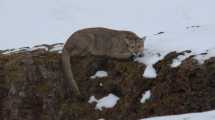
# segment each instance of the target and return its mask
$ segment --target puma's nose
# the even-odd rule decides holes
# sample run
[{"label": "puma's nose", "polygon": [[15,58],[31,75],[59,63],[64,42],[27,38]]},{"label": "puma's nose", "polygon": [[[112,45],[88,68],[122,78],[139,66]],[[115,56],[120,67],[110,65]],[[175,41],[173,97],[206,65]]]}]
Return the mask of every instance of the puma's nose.
[{"label": "puma's nose", "polygon": [[143,57],[143,54],[139,54],[138,57]]},{"label": "puma's nose", "polygon": [[143,57],[143,53],[141,52],[139,52],[135,55],[138,57]]}]

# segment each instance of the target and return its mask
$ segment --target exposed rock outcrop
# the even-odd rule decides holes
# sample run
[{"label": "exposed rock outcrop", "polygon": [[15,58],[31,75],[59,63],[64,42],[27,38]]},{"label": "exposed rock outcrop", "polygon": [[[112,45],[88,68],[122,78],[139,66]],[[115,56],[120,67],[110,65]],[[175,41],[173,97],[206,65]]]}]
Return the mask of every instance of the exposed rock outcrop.
[{"label": "exposed rock outcrop", "polygon": [[[68,91],[67,83],[64,82],[64,77],[62,71],[61,54],[57,52],[50,52],[42,49],[31,51],[26,51],[19,53],[9,54],[11,55],[0,54],[0,118],[4,120],[96,120],[103,117],[106,120],[135,120],[140,118],[161,115],[178,114],[182,113],[202,111],[215,109],[215,58],[208,59],[204,64],[200,64],[191,56],[181,63],[183,64],[176,68],[171,68],[171,64],[174,58],[184,53],[179,53],[173,52],[167,55],[165,58],[154,65],[158,74],[155,79],[147,79],[142,76],[146,66],[143,64],[131,61],[121,61],[114,59],[93,56],[86,58],[72,58],[71,61],[75,77],[83,94],[83,99],[75,99]],[[116,105],[114,108],[99,110],[95,110],[95,104],[88,104],[89,97],[93,95],[97,98],[102,98],[110,93],[112,93],[120,98]],[[109,76],[102,78],[91,79],[90,76],[94,75],[97,70],[106,70]],[[142,95],[146,90],[151,90],[151,98],[144,103],[139,103]]]}]

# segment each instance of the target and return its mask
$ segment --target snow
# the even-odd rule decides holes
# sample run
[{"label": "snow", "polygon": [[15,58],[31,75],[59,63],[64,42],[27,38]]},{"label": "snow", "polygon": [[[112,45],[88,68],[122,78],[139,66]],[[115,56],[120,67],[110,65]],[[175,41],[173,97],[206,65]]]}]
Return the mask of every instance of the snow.
[{"label": "snow", "polygon": [[90,77],[91,79],[100,78],[107,77],[108,75],[109,74],[105,71],[98,71],[95,73],[96,74]]},{"label": "snow", "polygon": [[97,119],[100,120],[106,120],[103,118],[99,118],[101,119]]},{"label": "snow", "polygon": [[61,53],[63,48],[64,44],[59,44],[55,45],[52,49],[48,50],[51,52],[56,52],[56,51],[60,53]]},{"label": "snow", "polygon": [[164,2],[161,0],[111,0],[106,1],[96,0],[87,1],[85,0],[36,0],[21,0],[17,1],[9,0],[0,0],[0,12],[1,16],[0,23],[0,34],[1,32],[0,41],[5,43],[0,45],[0,49],[15,48],[26,46],[38,45],[42,43],[46,44],[59,42],[63,42],[75,31],[81,28],[97,26],[101,26],[118,29],[125,29],[133,31],[139,34],[140,36],[149,35],[162,31],[167,32],[173,30],[187,27],[193,25],[203,25],[214,24],[215,16],[213,12],[215,8],[214,7],[215,1],[211,0],[188,0],[167,0]]},{"label": "snow", "polygon": [[178,51],[191,50],[191,51],[199,53],[204,51],[208,49],[215,48],[214,44],[214,40],[215,26],[213,25],[203,25],[205,26],[201,26],[198,28],[194,28],[186,29],[188,28],[169,30],[170,31],[165,31],[165,33],[160,35],[156,35],[148,36],[147,41],[146,39],[145,47],[150,49],[154,49],[160,52],[163,52],[160,54],[165,54],[165,52],[176,51]]},{"label": "snow", "polygon": [[171,65],[172,68],[175,68],[181,65],[181,64],[184,60],[194,54],[192,53],[186,53],[186,51],[184,55],[180,55],[176,58],[174,59],[172,64]]},{"label": "snow", "polygon": [[[16,53],[27,52],[28,50],[28,52],[37,50],[41,49],[49,52],[55,52],[62,53],[62,51],[64,44],[62,43],[57,43],[59,44],[49,45],[41,45],[33,46],[32,48],[28,47],[23,47],[16,49],[11,49],[3,51],[2,54],[12,54]],[[51,47],[50,49],[48,48]]]},{"label": "snow", "polygon": [[148,65],[145,70],[143,76],[143,77],[153,79],[151,78],[156,78],[157,76],[156,70],[154,69],[152,65]]},{"label": "snow", "polygon": [[30,48],[26,47],[21,47],[23,48],[14,49],[10,49],[3,52],[2,54],[8,54],[19,53],[23,51],[30,51]]},{"label": "snow", "polygon": [[[152,48],[149,48],[145,47],[145,50],[143,52],[144,56],[142,57],[137,58],[135,61],[142,63],[146,65],[146,68],[143,74],[143,77],[148,78],[156,78],[157,75],[156,72],[155,68],[152,66],[160,60],[164,58],[163,57],[167,54],[163,54],[161,57],[161,53],[160,55],[159,51],[153,50],[149,50]],[[148,41],[148,40],[149,39],[145,40]]]},{"label": "snow", "polygon": [[109,96],[104,97],[99,100],[98,101],[96,107],[96,109],[100,109],[98,110],[102,111],[102,108],[113,108],[116,104],[119,99],[118,97],[112,94],[107,95]]},{"label": "snow", "polygon": [[96,96],[91,96],[88,102],[89,103],[94,103],[95,101],[96,105],[95,109],[97,109],[101,111],[104,109],[102,108],[112,108],[116,105],[118,100],[119,100],[119,97],[118,97],[113,94],[109,94],[109,95],[104,97],[100,99],[99,100],[94,97]]},{"label": "snow", "polygon": [[206,112],[192,113],[187,114],[177,115],[166,116],[158,117],[149,118],[141,119],[139,120],[214,120],[215,116],[215,111],[210,111]]},{"label": "snow", "polygon": [[145,103],[149,98],[150,100],[151,95],[151,91],[149,90],[147,91],[143,94],[142,93],[142,97],[140,101],[141,103]]},{"label": "snow", "polygon": [[32,47],[30,51],[34,51],[40,49],[44,49],[42,50],[48,51],[48,47],[44,46],[34,46],[36,47]]},{"label": "snow", "polygon": [[205,61],[206,60],[210,59],[211,57],[215,57],[215,49],[209,49],[211,50],[207,50],[205,53],[207,54],[203,54],[197,55],[194,57],[197,61],[198,59],[199,64],[203,64]]},{"label": "snow", "polygon": [[95,97],[96,96],[91,96],[88,102],[89,103],[99,102],[98,101]]},{"label": "snow", "polygon": [[[174,51],[179,52],[186,51],[184,50],[189,50],[193,51],[190,53],[185,53],[184,57],[183,55],[179,56],[173,60],[171,67],[177,67],[187,58],[192,55],[195,55],[194,59],[198,60],[200,64],[204,63],[204,61],[210,58],[215,56],[215,40],[214,42],[215,34],[215,26],[213,25],[204,25],[206,26],[201,26],[195,27],[197,26],[186,27],[182,29],[177,29],[170,31],[166,31],[162,34],[154,34],[156,35],[147,36],[147,38],[144,44],[145,48],[143,52],[145,56],[136,59],[135,61],[142,63],[146,65],[146,68],[143,74],[144,78],[154,78],[158,75],[156,75],[156,71],[153,67],[153,65],[157,63],[158,61],[163,59],[167,54]],[[202,53],[207,53],[206,55],[202,55]]]},{"label": "snow", "polygon": [[144,70],[143,77],[148,78],[156,78],[157,74],[155,68],[152,66],[160,60],[164,58],[164,56],[168,53],[164,54],[160,54],[159,51],[153,50],[149,50],[152,48],[146,48],[145,46],[145,50],[143,52],[144,56],[142,57],[136,58],[135,62],[136,61],[142,63],[146,65],[146,69]]}]

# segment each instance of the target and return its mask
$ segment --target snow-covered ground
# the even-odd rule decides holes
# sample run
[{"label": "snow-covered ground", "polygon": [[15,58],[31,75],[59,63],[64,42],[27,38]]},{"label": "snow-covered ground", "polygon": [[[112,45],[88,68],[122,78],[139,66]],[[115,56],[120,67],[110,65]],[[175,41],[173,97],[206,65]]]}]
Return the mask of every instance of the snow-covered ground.
[{"label": "snow-covered ground", "polygon": [[[164,31],[166,32],[182,28],[193,25],[210,25],[215,24],[214,6],[215,2],[214,0],[138,0],[109,0],[105,1],[97,0],[92,0],[88,1],[84,0],[16,0],[0,0],[0,34],[1,32],[0,41],[0,49],[17,48],[24,46],[30,46],[41,44],[47,44],[60,42],[64,42],[71,34],[73,32],[81,28],[97,26],[101,26],[119,29],[126,29],[131,30],[137,33],[141,36],[148,35],[152,35],[158,32]],[[187,40],[186,43],[192,42],[193,41]],[[175,44],[168,44],[174,46]]]},{"label": "snow-covered ground", "polygon": [[38,45],[31,47],[25,47],[10,49],[4,50],[0,53],[3,54],[8,54],[19,53],[29,51],[42,50],[50,52],[54,52],[61,53],[63,48],[63,45],[65,44],[61,43],[55,43],[57,44],[49,45]]},{"label": "snow-covered ground", "polygon": [[[215,39],[214,41],[215,35],[215,26],[211,25],[210,26],[206,25],[204,26],[189,26],[182,29],[176,29],[171,31],[167,31],[163,32],[165,33],[152,35],[147,37],[145,44],[144,56],[140,58],[137,58],[136,61],[143,63],[147,65],[146,69],[142,75],[146,78],[156,78],[156,71],[153,67],[153,65],[163,58],[169,53],[174,51],[179,52],[181,52],[187,50],[191,50],[191,53],[185,53],[185,55],[181,55],[176,58],[173,62],[171,66],[172,67],[178,67],[181,63],[184,60],[192,55],[196,55],[195,56],[194,58],[198,60],[200,64],[204,63],[204,61],[210,58],[215,56]],[[207,54],[202,54],[202,53],[206,53]]]},{"label": "snow-covered ground", "polygon": [[215,111],[208,111],[208,112],[192,113],[180,115],[175,115],[169,116],[157,117],[142,119],[139,120],[215,120]]}]

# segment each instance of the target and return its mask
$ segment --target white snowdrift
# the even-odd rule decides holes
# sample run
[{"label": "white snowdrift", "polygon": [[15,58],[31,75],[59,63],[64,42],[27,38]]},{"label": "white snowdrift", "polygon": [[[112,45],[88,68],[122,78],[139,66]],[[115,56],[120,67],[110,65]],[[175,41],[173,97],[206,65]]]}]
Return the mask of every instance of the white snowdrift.
[{"label": "white snowdrift", "polygon": [[214,120],[215,118],[215,111],[208,111],[208,112],[192,113],[180,115],[165,116],[159,117],[155,117],[151,118],[139,119],[142,120]]},{"label": "white snowdrift", "polygon": [[109,74],[105,71],[98,71],[94,74],[96,75],[90,76],[91,79],[100,78],[107,77],[108,75]]},{"label": "white snowdrift", "polygon": [[102,108],[112,108],[116,105],[118,100],[119,100],[119,97],[118,97],[113,94],[109,94],[109,95],[104,97],[100,99],[99,100],[94,97],[96,96],[91,96],[88,102],[89,103],[94,103],[95,101],[96,105],[95,109],[97,109],[101,111],[104,109]]}]

